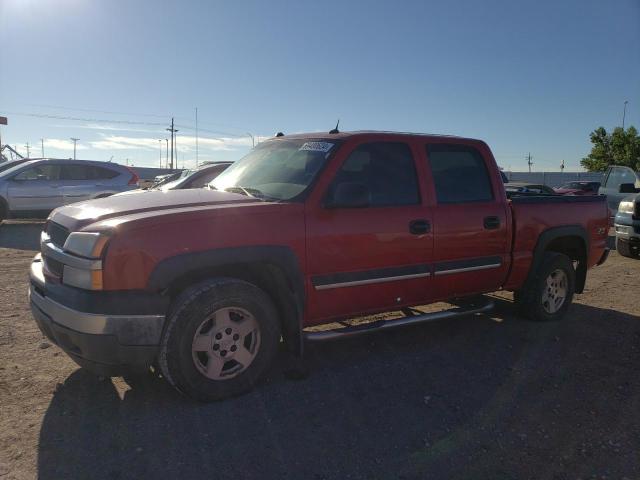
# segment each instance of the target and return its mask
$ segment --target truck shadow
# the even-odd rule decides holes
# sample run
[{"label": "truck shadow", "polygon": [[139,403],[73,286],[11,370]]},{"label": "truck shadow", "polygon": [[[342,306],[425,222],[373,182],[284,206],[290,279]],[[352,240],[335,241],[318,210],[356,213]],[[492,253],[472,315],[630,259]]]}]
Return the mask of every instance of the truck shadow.
[{"label": "truck shadow", "polygon": [[[308,378],[294,382],[283,377],[284,359],[272,370],[268,379],[247,395],[215,404],[198,404],[178,395],[161,380],[150,375],[131,383],[123,396],[109,379],[101,381],[82,370],[77,370],[57,389],[46,413],[39,437],[38,470],[40,479],[77,478],[313,478],[444,478],[498,478],[485,472],[501,472],[500,478],[527,477],[526,442],[544,431],[547,439],[536,444],[535,456],[547,455],[549,472],[536,472],[537,478],[547,478],[559,468],[579,477],[586,465],[576,446],[591,434],[589,409],[597,409],[613,425],[624,424],[631,404],[617,386],[636,384],[640,320],[632,315],[576,304],[563,323],[534,324],[518,317],[509,301],[500,301],[496,313],[429,324],[330,343],[308,345],[306,361],[311,372]],[[612,457],[606,451],[605,465],[615,470]],[[603,335],[605,329],[615,329],[620,335]],[[598,345],[598,351],[585,351],[585,345]]]},{"label": "truck shadow", "polygon": [[40,234],[44,226],[44,221],[4,221],[0,226],[0,248],[5,248],[21,250],[36,251],[40,250]]}]

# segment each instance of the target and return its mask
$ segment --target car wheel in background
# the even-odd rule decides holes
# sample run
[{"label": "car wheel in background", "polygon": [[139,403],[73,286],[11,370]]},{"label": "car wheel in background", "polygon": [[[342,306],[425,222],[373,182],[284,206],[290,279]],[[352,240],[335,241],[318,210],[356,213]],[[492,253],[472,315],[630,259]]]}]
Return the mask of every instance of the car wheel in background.
[{"label": "car wheel in background", "polygon": [[0,199],[0,225],[1,225],[8,215],[8,210],[6,202],[1,198]]},{"label": "car wheel in background", "polygon": [[640,248],[636,247],[635,248],[627,241],[623,240],[619,238],[616,238],[616,251],[621,255],[625,257],[639,259],[640,257]]}]

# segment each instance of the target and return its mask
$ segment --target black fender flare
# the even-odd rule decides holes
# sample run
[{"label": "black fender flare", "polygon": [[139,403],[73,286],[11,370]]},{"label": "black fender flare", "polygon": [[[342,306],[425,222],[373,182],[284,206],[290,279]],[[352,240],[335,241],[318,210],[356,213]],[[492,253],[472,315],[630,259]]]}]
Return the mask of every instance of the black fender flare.
[{"label": "black fender flare", "polygon": [[[568,225],[566,226],[552,227],[542,232],[539,236],[533,253],[533,257],[527,278],[524,285],[526,291],[533,281],[536,272],[543,260],[544,254],[550,244],[555,240],[565,237],[577,237],[581,239],[584,244],[585,253],[588,258],[590,242],[585,228],[580,225]],[[586,280],[587,265],[586,258],[584,262],[578,262],[578,266],[576,270],[576,293],[582,293]]]},{"label": "black fender flare", "polygon": [[271,267],[273,281],[272,286],[279,294],[281,306],[286,318],[283,327],[286,342],[296,355],[302,355],[302,336],[305,296],[304,277],[297,257],[290,247],[273,245],[257,245],[238,247],[213,249],[205,251],[181,254],[160,261],[151,272],[147,284],[147,290],[158,292],[166,291],[174,282],[192,273],[245,265],[249,266],[259,264]]}]

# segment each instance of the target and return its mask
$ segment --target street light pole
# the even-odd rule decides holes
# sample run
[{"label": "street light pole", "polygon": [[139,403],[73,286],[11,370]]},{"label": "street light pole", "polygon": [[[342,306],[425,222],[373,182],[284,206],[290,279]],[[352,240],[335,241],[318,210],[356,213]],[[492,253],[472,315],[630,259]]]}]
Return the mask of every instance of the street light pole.
[{"label": "street light pole", "polygon": [[159,168],[162,168],[162,139],[159,139]]},{"label": "street light pole", "polygon": [[247,135],[251,138],[252,142],[252,148],[256,147],[255,146],[255,142],[254,137],[251,133],[247,132]]},{"label": "street light pole", "polygon": [[77,138],[72,138],[74,137],[70,138],[73,141],[74,145],[74,154],[73,159],[76,160],[76,146],[77,142],[81,139]]},{"label": "street light pole", "polygon": [[41,150],[42,158],[46,157],[45,156],[44,151],[44,140],[45,139],[41,138]]},{"label": "street light pole", "polygon": [[165,138],[166,146],[166,157],[167,167],[168,169],[169,153],[169,149],[168,140],[169,139]]},{"label": "street light pole", "polygon": [[624,102],[623,117],[622,124],[622,128],[624,131],[625,125],[626,110],[628,102],[626,99]]}]

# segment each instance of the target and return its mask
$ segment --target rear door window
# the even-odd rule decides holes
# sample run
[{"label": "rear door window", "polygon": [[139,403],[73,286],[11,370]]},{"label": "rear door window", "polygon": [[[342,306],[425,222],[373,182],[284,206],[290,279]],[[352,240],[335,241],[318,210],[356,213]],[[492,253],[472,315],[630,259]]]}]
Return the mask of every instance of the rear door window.
[{"label": "rear door window", "polygon": [[636,175],[634,171],[632,169],[628,168],[621,168],[620,177],[620,184],[628,183],[635,184],[637,179],[636,180]]},{"label": "rear door window", "polygon": [[64,180],[78,181],[87,180],[91,179],[92,174],[91,171],[91,166],[79,165],[72,164],[68,165],[62,165],[61,172],[61,178]]},{"label": "rear door window", "polygon": [[98,180],[105,179],[110,179],[114,178],[120,174],[116,171],[108,168],[96,166],[91,166],[91,170],[92,176],[91,178]]},{"label": "rear door window", "polygon": [[448,204],[492,201],[494,197],[490,179],[484,159],[478,150],[470,146],[450,144],[435,144],[427,146],[427,152],[433,176],[438,204]]}]

